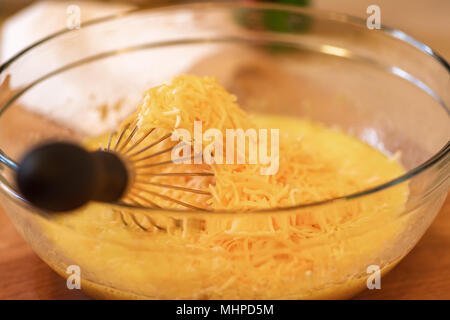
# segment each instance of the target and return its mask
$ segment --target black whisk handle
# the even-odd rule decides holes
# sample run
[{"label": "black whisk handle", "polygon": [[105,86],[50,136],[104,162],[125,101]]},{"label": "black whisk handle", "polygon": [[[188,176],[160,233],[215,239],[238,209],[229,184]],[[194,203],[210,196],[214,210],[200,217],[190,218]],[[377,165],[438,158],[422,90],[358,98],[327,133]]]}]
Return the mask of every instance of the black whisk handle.
[{"label": "black whisk handle", "polygon": [[117,154],[106,151],[89,152],[77,145],[63,142],[56,142],[39,146],[27,153],[19,165],[16,178],[19,190],[25,199],[37,207],[48,211],[59,212],[74,210],[91,201],[113,202],[119,200],[125,192],[128,184],[128,174],[126,165]]},{"label": "black whisk handle", "polygon": [[95,170],[95,187],[92,194],[91,200],[105,202],[116,202],[123,196],[127,188],[128,182],[128,172],[125,164],[122,160],[116,153],[99,150],[91,153],[90,154],[93,160]]}]

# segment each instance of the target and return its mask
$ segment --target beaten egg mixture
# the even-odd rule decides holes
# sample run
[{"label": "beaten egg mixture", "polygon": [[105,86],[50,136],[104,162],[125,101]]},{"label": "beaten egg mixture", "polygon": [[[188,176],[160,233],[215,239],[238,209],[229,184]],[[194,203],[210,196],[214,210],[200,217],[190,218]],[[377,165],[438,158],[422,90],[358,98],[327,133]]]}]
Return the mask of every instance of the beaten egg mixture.
[{"label": "beaten egg mixture", "polygon": [[[351,296],[365,285],[367,266],[378,264],[383,272],[393,265],[383,265],[382,256],[390,242],[395,240],[405,224],[399,217],[408,196],[408,186],[404,184],[361,197],[335,201],[317,206],[280,209],[340,197],[365,190],[388,181],[405,173],[397,158],[388,156],[340,130],[328,128],[318,123],[291,117],[246,113],[238,106],[236,98],[219,85],[214,78],[182,75],[165,84],[148,90],[136,112],[121,125],[128,136],[136,123],[140,129],[129,141],[125,151],[154,127],[153,141],[178,128],[185,129],[194,139],[186,142],[191,148],[195,142],[193,123],[201,120],[203,132],[214,127],[225,134],[226,129],[279,129],[278,171],[271,175],[260,175],[261,164],[198,164],[190,163],[143,167],[147,164],[162,163],[171,156],[170,152],[141,160],[146,154],[137,155],[139,161],[130,163],[135,176],[130,189],[134,193],[123,201],[131,205],[155,206],[152,210],[93,203],[77,211],[56,216],[60,226],[45,225],[46,232],[58,252],[81,267],[84,290],[95,297],[112,298],[201,299],[342,298]],[[212,172],[215,176],[146,176],[141,173]],[[175,185],[208,191],[206,195],[155,186],[147,182]],[[106,146],[109,138],[103,136],[86,142],[91,149]],[[184,206],[160,196],[161,194],[207,211],[183,212]],[[178,142],[166,139],[146,155],[162,150]],[[47,261],[60,273],[66,276],[64,267]],[[236,157],[248,155],[249,147],[236,151]]]}]

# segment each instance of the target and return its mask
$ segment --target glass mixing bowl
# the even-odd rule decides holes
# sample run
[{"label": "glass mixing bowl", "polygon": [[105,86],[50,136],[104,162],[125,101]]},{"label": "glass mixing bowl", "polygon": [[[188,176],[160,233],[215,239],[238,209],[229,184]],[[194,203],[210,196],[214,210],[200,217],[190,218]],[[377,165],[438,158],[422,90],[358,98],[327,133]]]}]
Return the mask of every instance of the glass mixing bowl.
[{"label": "glass mixing bowl", "polygon": [[[448,192],[450,167],[449,156],[449,65],[429,48],[396,29],[368,30],[364,21],[338,14],[270,4],[223,4],[197,4],[133,11],[83,24],[80,29],[64,30],[28,47],[0,67],[0,97],[1,203],[13,223],[39,256],[62,276],[69,276],[72,264],[80,267],[83,290],[94,297],[119,298],[207,299],[216,298],[348,298],[366,287],[366,279],[375,271],[387,272],[412,249],[436,216]],[[62,222],[59,218],[67,214],[48,214],[30,206],[15,189],[14,169],[22,154],[36,143],[50,139],[80,141],[110,130],[136,107],[142,93],[149,87],[161,83],[180,73],[215,76],[229,90],[236,95],[245,110],[301,117],[339,128],[390,155],[400,151],[405,174],[379,186],[342,197],[293,207],[253,212],[205,212],[134,208],[111,204],[92,204],[94,209],[83,225]],[[269,219],[298,219],[310,224],[329,219],[342,210],[367,210],[370,223],[363,221],[353,230],[329,230],[325,238],[304,238],[294,246],[287,246],[281,241],[272,247],[270,253],[254,247],[251,256],[242,257],[242,251],[225,250],[219,246],[197,245],[205,235],[205,225],[216,225],[217,234],[229,234],[233,223],[251,218],[255,223]],[[131,210],[155,220],[176,222],[179,230],[168,237],[165,230],[145,231],[110,228],[102,222],[105,218]],[[407,187],[409,193],[405,203],[394,205],[388,201],[381,206],[388,216],[364,207],[366,203],[381,201],[394,189]],[[305,265],[305,272],[291,274],[288,269],[270,274],[270,266],[285,265],[294,256],[296,260],[291,262]],[[247,244],[264,231],[255,229],[235,237]]]}]

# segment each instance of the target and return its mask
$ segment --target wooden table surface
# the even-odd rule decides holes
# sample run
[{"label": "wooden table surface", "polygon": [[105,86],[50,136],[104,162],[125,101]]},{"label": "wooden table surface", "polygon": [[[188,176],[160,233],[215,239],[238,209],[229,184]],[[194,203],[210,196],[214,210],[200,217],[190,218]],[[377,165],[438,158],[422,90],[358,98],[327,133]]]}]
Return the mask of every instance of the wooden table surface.
[{"label": "wooden table surface", "polygon": [[[356,297],[358,299],[450,299],[450,196],[446,201],[437,218],[413,251],[392,271],[382,279],[382,290],[367,290]],[[65,281],[61,278],[39,259],[16,231],[0,207],[0,299],[90,299],[78,290],[68,290]],[[450,0],[399,0],[395,1],[385,0],[376,1],[382,7],[382,22],[406,30],[419,39],[426,42],[436,49],[448,59],[450,55],[450,44],[448,40],[450,21],[446,13],[450,7]],[[364,16],[367,5],[372,3],[372,0],[351,1],[347,0],[336,1],[326,0],[316,0],[316,6],[357,15]]]}]

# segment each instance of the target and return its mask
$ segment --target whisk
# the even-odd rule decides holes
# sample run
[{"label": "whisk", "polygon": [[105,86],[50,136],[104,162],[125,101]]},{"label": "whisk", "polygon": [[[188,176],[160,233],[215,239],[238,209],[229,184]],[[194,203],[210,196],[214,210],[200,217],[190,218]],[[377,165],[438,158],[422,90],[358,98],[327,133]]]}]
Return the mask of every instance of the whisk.
[{"label": "whisk", "polygon": [[[107,144],[94,151],[89,151],[78,145],[66,142],[54,142],[39,146],[27,153],[18,166],[16,175],[17,185],[23,197],[36,207],[52,212],[62,212],[76,209],[91,201],[114,203],[123,203],[153,208],[161,208],[162,206],[149,198],[170,202],[187,209],[202,210],[206,209],[196,205],[164,194],[163,190],[170,189],[180,192],[194,193],[203,196],[211,195],[209,191],[161,182],[161,177],[185,177],[193,176],[214,177],[213,173],[201,170],[195,172],[177,171],[164,172],[157,169],[169,166],[177,166],[172,160],[158,161],[161,155],[167,155],[180,146],[170,143],[171,134],[157,128],[143,130],[133,121],[123,126],[120,132],[114,132],[110,134]],[[134,222],[140,225],[132,215]],[[193,159],[197,155],[193,155],[189,158]],[[157,181],[151,179],[160,177]],[[158,134],[163,131],[162,135]]]}]

